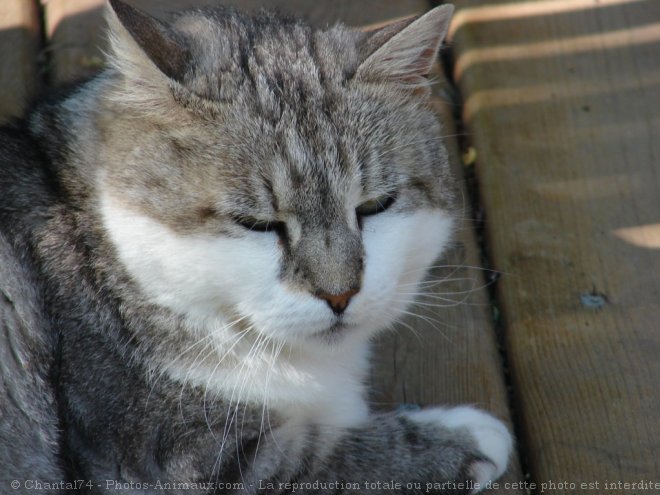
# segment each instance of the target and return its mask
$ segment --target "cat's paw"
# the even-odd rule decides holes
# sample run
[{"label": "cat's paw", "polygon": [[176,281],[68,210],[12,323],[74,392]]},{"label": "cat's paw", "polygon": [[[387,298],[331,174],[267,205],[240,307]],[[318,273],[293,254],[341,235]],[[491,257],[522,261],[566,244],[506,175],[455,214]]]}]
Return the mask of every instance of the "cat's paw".
[{"label": "cat's paw", "polygon": [[477,487],[472,493],[477,493],[484,489],[488,482],[496,480],[506,470],[513,447],[513,439],[504,423],[490,414],[468,406],[462,406],[453,408],[431,408],[413,412],[406,414],[415,421],[436,423],[451,429],[467,430],[475,443],[479,452],[486,460],[476,461],[468,470]]}]

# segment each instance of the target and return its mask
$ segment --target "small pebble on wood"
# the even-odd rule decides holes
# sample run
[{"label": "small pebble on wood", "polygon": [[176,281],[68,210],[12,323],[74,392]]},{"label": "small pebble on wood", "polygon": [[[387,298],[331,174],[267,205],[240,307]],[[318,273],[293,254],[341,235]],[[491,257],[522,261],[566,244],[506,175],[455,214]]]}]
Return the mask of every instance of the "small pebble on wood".
[{"label": "small pebble on wood", "polygon": [[580,295],[582,305],[588,308],[595,309],[601,309],[607,302],[607,298],[604,294],[593,292],[588,293],[584,293]]}]

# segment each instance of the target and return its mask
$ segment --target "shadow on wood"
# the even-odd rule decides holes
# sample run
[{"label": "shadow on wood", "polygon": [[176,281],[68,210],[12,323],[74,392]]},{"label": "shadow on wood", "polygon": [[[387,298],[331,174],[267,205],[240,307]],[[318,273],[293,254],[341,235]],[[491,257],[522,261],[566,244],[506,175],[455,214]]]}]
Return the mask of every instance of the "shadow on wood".
[{"label": "shadow on wood", "polygon": [[[506,343],[533,476],[538,481],[562,479],[574,482],[635,481],[656,476],[659,471],[660,428],[658,384],[660,380],[660,250],[644,239],[660,221],[660,182],[658,178],[660,79],[657,57],[660,50],[660,3],[620,0],[577,2],[498,2],[484,6],[475,1],[459,1],[460,12],[454,38],[456,54],[455,74],[465,100],[464,116],[480,158],[477,167],[483,203],[487,213],[488,238],[495,267],[505,273],[497,285],[506,325]],[[625,229],[637,229],[637,243],[629,242]],[[552,493],[583,493],[570,488]],[[598,297],[602,305],[584,303]]]}]

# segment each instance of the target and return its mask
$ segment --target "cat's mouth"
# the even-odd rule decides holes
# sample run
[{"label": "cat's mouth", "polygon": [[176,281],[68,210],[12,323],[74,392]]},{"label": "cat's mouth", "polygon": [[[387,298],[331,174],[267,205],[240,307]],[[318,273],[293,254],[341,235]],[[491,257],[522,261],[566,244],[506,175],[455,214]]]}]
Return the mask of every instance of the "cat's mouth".
[{"label": "cat's mouth", "polygon": [[343,319],[337,319],[334,323],[317,334],[323,338],[335,338],[343,334],[356,325],[345,322]]}]

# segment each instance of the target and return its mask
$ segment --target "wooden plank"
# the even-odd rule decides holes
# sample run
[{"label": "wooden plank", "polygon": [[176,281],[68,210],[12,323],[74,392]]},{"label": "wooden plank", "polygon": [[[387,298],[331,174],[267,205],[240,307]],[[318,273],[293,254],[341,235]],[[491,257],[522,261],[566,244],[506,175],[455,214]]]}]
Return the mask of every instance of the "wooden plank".
[{"label": "wooden plank", "polygon": [[[579,483],[600,483],[593,493],[605,492],[605,482],[638,482],[642,479],[656,479],[660,469],[660,262],[660,140],[660,68],[657,57],[660,52],[660,3],[656,1],[600,0],[562,0],[534,2],[458,0],[459,12],[454,26],[455,74],[465,99],[464,116],[479,156],[477,172],[487,219],[490,246],[496,267],[505,273],[497,285],[506,324],[506,339],[533,478],[538,482],[563,481],[574,483],[551,493],[585,493]],[[646,492],[639,488],[611,493]]]},{"label": "wooden plank", "polygon": [[193,6],[216,5],[220,3],[224,5],[232,5],[244,11],[253,11],[264,7],[278,9],[304,17],[313,24],[320,25],[330,24],[339,21],[358,26],[368,24],[378,23],[423,12],[427,7],[427,2],[423,0],[404,0],[394,1],[372,0],[361,0],[358,5],[348,0],[339,1],[335,0],[312,1],[308,0],[227,0],[220,2],[216,0],[171,0],[165,3],[160,0],[134,0],[130,3],[162,17],[169,11],[174,11]]},{"label": "wooden plank", "polygon": [[34,95],[39,86],[38,81],[37,58],[40,47],[40,18],[37,4],[28,0],[3,0],[0,5],[0,120],[22,115],[27,103]]},{"label": "wooden plank", "polygon": [[[501,359],[496,340],[492,311],[486,287],[489,273],[481,268],[481,261],[469,204],[464,204],[465,211],[456,240],[427,279],[443,281],[427,292],[444,299],[423,298],[409,310],[410,314],[396,328],[379,339],[374,354],[374,365],[371,379],[374,390],[373,400],[376,405],[390,407],[394,404],[470,404],[493,413],[513,427],[509,409]],[[455,176],[460,179],[463,174],[452,110],[441,84],[435,91],[434,105],[443,124],[446,145]],[[524,480],[518,456],[514,455],[507,473],[499,480],[500,487],[509,486],[504,493],[511,494],[526,493],[521,489],[511,488],[512,484]],[[469,195],[463,184],[460,192],[467,203]],[[426,306],[434,301],[439,307]],[[503,493],[499,489],[487,493]]]},{"label": "wooden plank", "polygon": [[103,66],[102,52],[105,47],[105,35],[103,29],[103,12],[104,0],[41,0],[44,5],[45,15],[45,29],[49,44],[50,58],[50,81],[54,84],[61,84],[92,76]]},{"label": "wooden plank", "polygon": [[[103,52],[106,45],[103,15],[105,0],[42,0],[46,13],[46,29],[52,55],[51,79],[54,84],[70,82],[93,75],[103,64]],[[350,23],[357,25],[382,22],[415,14],[425,4],[424,0],[405,0],[397,2],[384,2],[377,0],[364,0],[357,9],[352,2],[344,1],[329,1],[311,2],[307,0],[230,0],[221,3],[228,5],[234,5],[244,10],[251,11],[264,7],[281,9],[307,18],[311,22],[317,24],[333,23],[339,20],[345,21],[350,18]],[[166,2],[159,0],[127,0],[132,5],[142,9],[160,18],[167,18],[168,13],[191,7],[201,7],[218,4],[218,0],[170,0]],[[17,2],[25,2],[25,0],[11,0]]]}]

